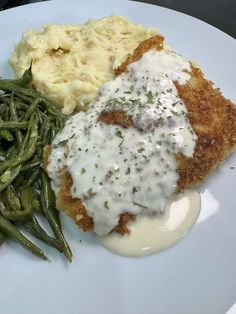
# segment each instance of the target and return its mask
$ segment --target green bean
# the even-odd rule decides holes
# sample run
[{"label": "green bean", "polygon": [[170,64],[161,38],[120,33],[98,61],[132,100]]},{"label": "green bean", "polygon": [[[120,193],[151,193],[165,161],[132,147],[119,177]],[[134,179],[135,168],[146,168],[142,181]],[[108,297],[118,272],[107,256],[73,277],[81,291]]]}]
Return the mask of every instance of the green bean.
[{"label": "green bean", "polygon": [[57,132],[53,127],[51,127],[50,132],[50,142],[52,142]]},{"label": "green bean", "polygon": [[5,159],[4,163],[0,163],[0,174],[2,174],[8,167],[10,163],[10,161],[14,160],[14,159],[17,154],[17,150],[15,146],[13,144],[6,153],[5,155]]},{"label": "green bean", "polygon": [[37,115],[39,122],[40,126],[41,125],[43,124],[42,113],[42,112],[37,108],[35,111]]},{"label": "green bean", "polygon": [[17,152],[17,150],[15,144],[13,143],[11,147],[10,147],[6,153],[6,159],[10,159],[16,156]]},{"label": "green bean", "polygon": [[56,239],[48,235],[45,231],[40,225],[37,220],[35,216],[32,217],[32,218],[25,223],[23,225],[24,228],[30,233],[34,236],[42,241],[47,244],[55,248],[61,252],[63,252],[63,244],[60,239]]},{"label": "green bean", "polygon": [[0,213],[0,232],[1,232],[12,240],[17,242],[26,249],[32,253],[45,260],[48,260],[43,251],[29,240],[8,220],[5,218]]},{"label": "green bean", "polygon": [[14,210],[21,210],[21,205],[20,200],[14,187],[11,183],[6,189],[5,192],[5,196],[7,200],[10,207]]},{"label": "green bean", "polygon": [[9,82],[5,82],[4,80],[0,80],[0,90],[4,91],[5,92],[14,92],[15,95],[20,99],[25,102],[29,104],[31,104],[33,100],[34,99],[41,96],[41,93],[38,91],[30,89],[26,89],[22,87],[16,85]]},{"label": "green bean", "polygon": [[[8,190],[9,191],[5,192],[5,203],[2,196],[0,196],[0,211],[3,216],[8,219],[15,222],[22,222],[28,220],[31,216],[32,218],[33,211],[33,207],[34,189],[31,187],[26,187],[21,189],[20,192],[20,201],[19,198],[14,194],[16,194],[14,188],[9,188],[8,186]],[[8,204],[8,209],[7,207]]]},{"label": "green bean", "polygon": [[0,163],[4,161],[5,161],[6,157],[6,156],[5,152],[1,149],[0,150]]},{"label": "green bean", "polygon": [[3,107],[1,104],[1,118],[4,120],[8,121],[10,116],[9,111],[10,113],[9,107]]},{"label": "green bean", "polygon": [[0,129],[26,129],[28,125],[28,122],[24,121],[21,122],[17,121],[10,121],[4,122],[6,121],[0,121]]},{"label": "green bean", "polygon": [[46,174],[42,168],[41,175],[41,193],[40,197],[41,201],[41,205],[44,213],[53,231],[56,238],[62,241],[64,246],[63,251],[65,255],[71,263],[72,257],[72,253],[65,239],[61,229],[60,225],[58,225],[58,221],[57,217],[55,213],[56,209],[55,206],[55,197],[51,188],[51,187],[48,176]]},{"label": "green bean", "polygon": [[39,198],[38,194],[35,193],[34,195],[33,204],[33,211],[38,213],[43,214]]},{"label": "green bean", "polygon": [[23,122],[26,120],[24,118],[25,114],[25,110],[21,109],[18,109],[18,120]]},{"label": "green bean", "polygon": [[59,210],[56,209],[56,207],[54,207],[54,215],[57,222],[57,224],[59,227],[62,232],[62,227],[61,223]]},{"label": "green bean", "polygon": [[22,222],[27,220],[28,218],[32,216],[32,209],[28,207],[29,208],[23,209],[13,209],[9,207],[9,204],[7,204],[7,201],[4,202],[2,195],[0,198],[0,213],[7,219],[13,222]]},{"label": "green bean", "polygon": [[39,109],[42,109],[37,111],[37,112],[41,117],[41,125],[44,125],[45,120],[47,121],[51,121],[55,120],[55,117],[49,116],[46,110],[45,112],[44,109],[41,105],[41,108]]},{"label": "green bean", "polygon": [[0,247],[2,245],[5,239],[5,237],[3,233],[1,231],[0,234]]},{"label": "green bean", "polygon": [[64,125],[64,117],[60,110],[53,104],[50,100],[43,96],[41,96],[41,102],[44,108],[46,109],[48,113],[50,113],[58,118],[59,120],[62,119]]},{"label": "green bean", "polygon": [[[16,121],[18,120],[17,112],[14,104],[14,99],[13,99],[14,97],[12,92],[10,100],[11,99],[9,107],[10,109],[10,115],[13,120]],[[19,149],[22,143],[22,136],[21,131],[16,129],[15,132],[17,143],[18,149]]]},{"label": "green bean", "polygon": [[22,143],[19,153],[16,157],[9,160],[2,165],[0,167],[0,174],[2,174],[6,169],[16,167],[26,161],[30,159],[33,155],[36,149],[36,146],[38,138],[38,127],[37,122],[32,116],[29,122],[28,127],[27,133]]},{"label": "green bean", "polygon": [[19,156],[17,156],[17,150],[15,149],[14,148],[11,152],[10,158],[6,158],[7,160],[3,163],[0,164],[0,182],[1,180],[1,176],[4,175],[4,177],[6,177],[6,173],[5,176],[3,172],[10,171],[10,168],[15,166],[16,160],[20,159],[19,158]]},{"label": "green bean", "polygon": [[30,116],[35,110],[37,107],[40,100],[40,99],[38,96],[37,99],[36,97],[28,108],[26,112],[25,111],[24,120],[28,120]]},{"label": "green bean", "polygon": [[35,159],[29,162],[25,165],[21,167],[21,172],[23,172],[34,168],[39,165],[40,165],[41,161],[40,163],[40,160],[35,158]]},{"label": "green bean", "polygon": [[20,190],[18,189],[22,186],[23,182],[25,179],[24,173],[20,172],[16,179],[13,181],[13,184],[16,190]]},{"label": "green bean", "polygon": [[0,99],[5,98],[10,96],[10,93],[2,93],[1,91],[0,95]]},{"label": "green bean", "polygon": [[[43,147],[45,145],[44,142],[45,141],[42,141],[41,137],[37,142],[36,147],[39,148]],[[39,137],[40,137],[40,136],[39,135]]]},{"label": "green bean", "polygon": [[32,80],[33,76],[32,77],[31,64],[30,67],[24,72],[22,77],[20,79],[12,80],[13,79],[8,79],[0,80],[0,83],[3,87],[4,85],[6,86],[8,85],[13,86],[17,86],[24,87],[29,84]]},{"label": "green bean", "polygon": [[[29,104],[25,104],[22,100],[18,98],[16,94],[14,95],[14,100],[15,106],[17,110],[27,110],[29,106]],[[10,96],[6,97],[1,97],[0,95],[0,102],[1,100],[4,104],[9,106],[9,105],[11,101]],[[9,109],[9,107],[6,107],[6,109]]]},{"label": "green bean", "polygon": [[4,190],[8,185],[14,181],[19,174],[20,173],[21,165],[19,165],[11,169],[6,170],[0,177],[0,192]]},{"label": "green bean", "polygon": [[4,91],[5,92],[10,93],[14,91],[19,98],[21,98],[21,96],[25,96],[28,97],[28,101],[29,100],[36,97],[36,96],[40,96],[40,92],[39,92],[35,90],[30,89],[26,89],[20,86],[14,85],[16,84],[12,84],[9,82],[4,81],[6,80],[0,80],[0,90]]},{"label": "green bean", "polygon": [[27,90],[18,86],[14,86],[13,84],[6,83],[1,80],[0,81],[0,89],[7,92],[13,92],[14,90],[15,95],[22,100],[30,104],[31,103],[33,99],[40,97],[40,103],[43,108],[47,110],[47,112],[56,117],[57,117],[57,121],[59,129],[60,128],[62,128],[64,124],[64,117],[60,110],[48,99],[40,94],[41,93],[35,90]]},{"label": "green bean", "polygon": [[[33,99],[40,97],[40,104],[43,108],[47,110],[47,112],[57,117],[61,124],[60,125],[62,128],[64,124],[64,117],[60,110],[53,104],[51,100],[50,100],[44,96],[41,95],[40,92],[39,92],[35,90],[28,90],[18,87],[14,89],[8,89],[8,91],[12,91],[14,90],[17,96],[21,99],[29,103]],[[0,90],[1,88],[1,81],[0,83]]]},{"label": "green bean", "polygon": [[[15,139],[14,138],[10,131],[5,129],[0,129],[0,138],[1,138],[9,142],[11,142]],[[0,123],[1,125],[1,120]]]},{"label": "green bean", "polygon": [[25,103],[29,106],[32,102],[34,99],[35,98],[29,95],[22,94],[22,93],[16,90],[15,89],[15,94],[18,98],[19,100]]},{"label": "green bean", "polygon": [[[58,212],[55,206],[55,196],[50,185],[49,179],[44,171],[40,167],[42,161],[43,147],[50,144],[57,133],[64,125],[64,117],[60,110],[48,99],[42,95],[39,91],[30,89],[22,88],[27,84],[29,84],[32,78],[31,68],[24,73],[22,78],[18,80],[0,80],[0,114],[0,209],[1,221],[8,221],[8,227],[15,232],[17,229],[14,223],[20,223],[26,230],[39,239],[63,252],[71,262],[72,254],[68,245],[63,235]],[[33,212],[41,213],[47,219],[56,238],[55,240],[45,232],[33,215]],[[10,237],[10,233],[2,229],[0,221],[0,237],[2,232],[6,238]],[[18,230],[17,236],[22,240],[22,235]],[[23,246],[27,246],[24,241],[29,241],[24,237]]]},{"label": "green bean", "polygon": [[42,139],[43,144],[45,145],[49,142],[45,139],[47,139],[47,136],[50,131],[50,127],[51,127],[49,120],[47,117],[43,117],[42,125],[41,128],[40,132],[40,136]]},{"label": "green bean", "polygon": [[[28,131],[26,135],[22,147],[23,145],[21,152],[23,156],[22,155],[22,160],[21,162],[28,160],[32,157],[35,151],[38,138],[38,119],[36,115],[32,115],[32,120],[30,117]],[[24,152],[24,150],[26,147],[26,152]],[[28,135],[28,139],[27,137]]]},{"label": "green bean", "polygon": [[26,182],[26,186],[31,186],[35,180],[39,177],[40,173],[40,167],[36,167],[38,168],[33,169],[31,173]]},{"label": "green bean", "polygon": [[23,209],[28,212],[32,215],[33,211],[33,206],[34,192],[34,188],[29,186],[25,187],[20,190],[20,196],[21,204]]},{"label": "green bean", "polygon": [[42,213],[40,203],[39,197],[37,193],[33,187],[31,186],[26,186],[20,189],[20,197],[22,206],[25,210],[29,210],[31,213],[35,212]]}]

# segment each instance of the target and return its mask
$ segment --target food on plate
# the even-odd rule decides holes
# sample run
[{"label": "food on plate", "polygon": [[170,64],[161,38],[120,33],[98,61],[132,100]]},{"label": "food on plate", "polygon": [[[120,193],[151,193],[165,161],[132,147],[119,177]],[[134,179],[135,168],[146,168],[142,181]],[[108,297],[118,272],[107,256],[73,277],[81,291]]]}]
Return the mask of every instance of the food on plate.
[{"label": "food on plate", "polygon": [[[0,81],[0,115],[0,246],[7,236],[13,238],[37,255],[46,258],[43,252],[26,238],[17,228],[18,224],[35,236],[64,253],[70,261],[72,256],[70,249],[63,236],[56,207],[71,217],[82,230],[95,232],[104,246],[123,255],[138,256],[148,254],[167,248],[177,242],[196,222],[200,209],[200,197],[196,192],[187,190],[199,186],[234,149],[236,142],[236,107],[206,78],[198,67],[178,54],[169,47],[158,30],[131,23],[122,17],[113,15],[99,20],[90,20],[82,25],[45,25],[42,31],[28,30],[17,45],[10,61],[17,77],[24,76],[20,79]],[[46,217],[55,235],[55,239],[49,236],[39,225],[34,210],[39,211]],[[151,242],[152,248],[146,253],[137,250],[147,251],[145,233]],[[57,108],[45,95],[51,98],[62,111]],[[65,123],[63,114],[70,115]],[[163,242],[155,242],[160,237]],[[71,115],[76,110],[81,112]],[[24,89],[26,85],[32,89]]]},{"label": "food on plate", "polygon": [[90,20],[82,25],[48,25],[44,26],[43,30],[29,30],[24,33],[22,39],[16,46],[10,62],[17,76],[19,78],[32,62],[33,84],[38,90],[52,99],[61,108],[64,114],[71,114],[75,108],[77,110],[85,109],[88,105],[98,94],[98,90],[102,84],[114,77],[114,71],[133,51],[139,43],[159,32],[153,28],[146,28],[141,25],[134,24],[122,17],[113,15],[99,20]]},{"label": "food on plate", "polygon": [[200,185],[235,148],[236,140],[236,108],[229,100],[225,99],[213,83],[205,78],[201,70],[172,50],[164,49],[164,38],[159,34],[142,42],[135,50],[116,70],[116,78],[106,83],[100,90],[100,94],[90,105],[87,111],[78,113],[66,121],[65,127],[55,138],[51,146],[47,148],[45,166],[52,181],[52,186],[57,196],[57,207],[63,210],[85,231],[91,230],[100,235],[115,231],[121,234],[129,233],[128,222],[141,215],[156,217],[162,214],[164,205],[171,195]]},{"label": "food on plate", "polygon": [[[64,118],[59,109],[49,99],[44,97],[37,91],[24,88],[32,81],[32,75],[30,67],[24,74],[22,78],[17,80],[0,80],[0,88],[1,92],[0,97],[0,245],[7,239],[14,240],[34,254],[44,259],[47,259],[43,251],[27,238],[24,234],[20,232],[18,226],[20,226],[34,236],[49,245],[64,253],[67,258],[71,261],[72,255],[70,249],[62,233],[58,212],[55,207],[55,197],[50,185],[49,179],[42,167],[42,155],[44,146],[50,144],[52,140],[57,133],[64,125]],[[45,216],[56,238],[49,236],[41,226],[37,218],[38,214]]]}]

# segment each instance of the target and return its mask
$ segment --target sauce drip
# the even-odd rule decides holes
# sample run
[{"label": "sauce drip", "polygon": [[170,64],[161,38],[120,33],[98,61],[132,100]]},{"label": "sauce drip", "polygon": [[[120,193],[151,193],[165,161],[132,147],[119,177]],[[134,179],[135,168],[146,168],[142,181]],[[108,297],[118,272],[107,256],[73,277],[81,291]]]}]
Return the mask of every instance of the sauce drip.
[{"label": "sauce drip", "polygon": [[99,241],[104,247],[113,252],[120,255],[132,257],[140,257],[153,254],[167,249],[177,243],[192,227],[195,223],[200,213],[200,196],[198,192],[189,190],[181,194],[173,196],[165,205],[165,210],[161,217],[151,218],[144,216],[139,216],[136,221],[129,223],[130,234],[127,234],[123,236],[114,232],[104,236],[99,236],[97,237]]}]

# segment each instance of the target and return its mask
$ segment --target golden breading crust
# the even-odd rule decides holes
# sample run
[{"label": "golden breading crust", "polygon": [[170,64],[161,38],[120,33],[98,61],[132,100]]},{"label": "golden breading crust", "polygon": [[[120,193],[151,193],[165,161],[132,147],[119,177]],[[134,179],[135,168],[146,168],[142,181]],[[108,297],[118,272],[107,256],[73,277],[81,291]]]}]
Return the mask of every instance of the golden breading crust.
[{"label": "golden breading crust", "polygon": [[187,158],[181,155],[177,156],[178,166],[178,172],[180,176],[178,183],[178,191],[182,191],[186,188],[190,188],[195,187],[202,183],[230,153],[234,150],[236,143],[236,106],[231,102],[223,97],[219,89],[214,88],[212,82],[205,79],[201,70],[191,65],[191,79],[188,84],[182,85],[175,83],[179,96],[184,101],[189,113],[189,120],[194,130],[198,137],[193,158]]},{"label": "golden breading crust", "polygon": [[[219,90],[214,88],[212,82],[205,79],[200,69],[191,64],[191,78],[186,84],[182,85],[175,83],[179,95],[184,101],[189,113],[189,120],[194,130],[198,137],[193,158],[188,158],[180,154],[176,156],[179,176],[176,191],[179,192],[187,188],[196,187],[204,181],[226,157],[234,149],[236,142],[236,106],[222,96]],[[93,221],[87,214],[81,200],[77,199],[73,199],[70,192],[72,183],[69,175],[65,172],[61,185],[57,200],[57,204],[58,208],[63,209],[68,215],[72,217],[75,221],[85,232],[93,229]],[[117,76],[126,70],[128,64],[138,60],[143,54],[151,49],[162,50],[164,37],[157,35],[141,43],[134,52],[116,71]],[[132,122],[131,118],[122,112],[115,112],[111,114],[102,114],[99,118],[100,121],[110,124],[118,124],[125,128],[130,126]],[[127,226],[127,222],[135,217],[125,212],[120,218],[119,224],[114,230],[122,234],[129,232]]]}]

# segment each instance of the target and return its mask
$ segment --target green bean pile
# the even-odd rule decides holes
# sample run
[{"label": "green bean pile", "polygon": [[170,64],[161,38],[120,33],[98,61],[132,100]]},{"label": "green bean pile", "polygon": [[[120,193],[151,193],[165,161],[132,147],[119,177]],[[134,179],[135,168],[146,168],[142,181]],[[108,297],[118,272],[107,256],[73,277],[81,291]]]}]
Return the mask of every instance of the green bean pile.
[{"label": "green bean pile", "polygon": [[[64,118],[59,109],[48,99],[42,96],[38,91],[25,88],[32,80],[31,67],[24,74],[21,79],[15,80],[0,80],[0,245],[7,239],[16,241],[22,246],[34,254],[46,260],[47,258],[42,250],[33,243],[19,230],[19,226],[37,238],[49,245],[64,253],[70,262],[72,258],[71,251],[63,235],[58,211],[55,206],[55,196],[51,188],[49,179],[45,171],[42,166],[42,161],[43,149],[46,145],[50,144],[57,133],[64,126]],[[46,218],[54,234],[55,238],[48,235],[46,231],[42,228],[37,218],[39,214]]]}]

